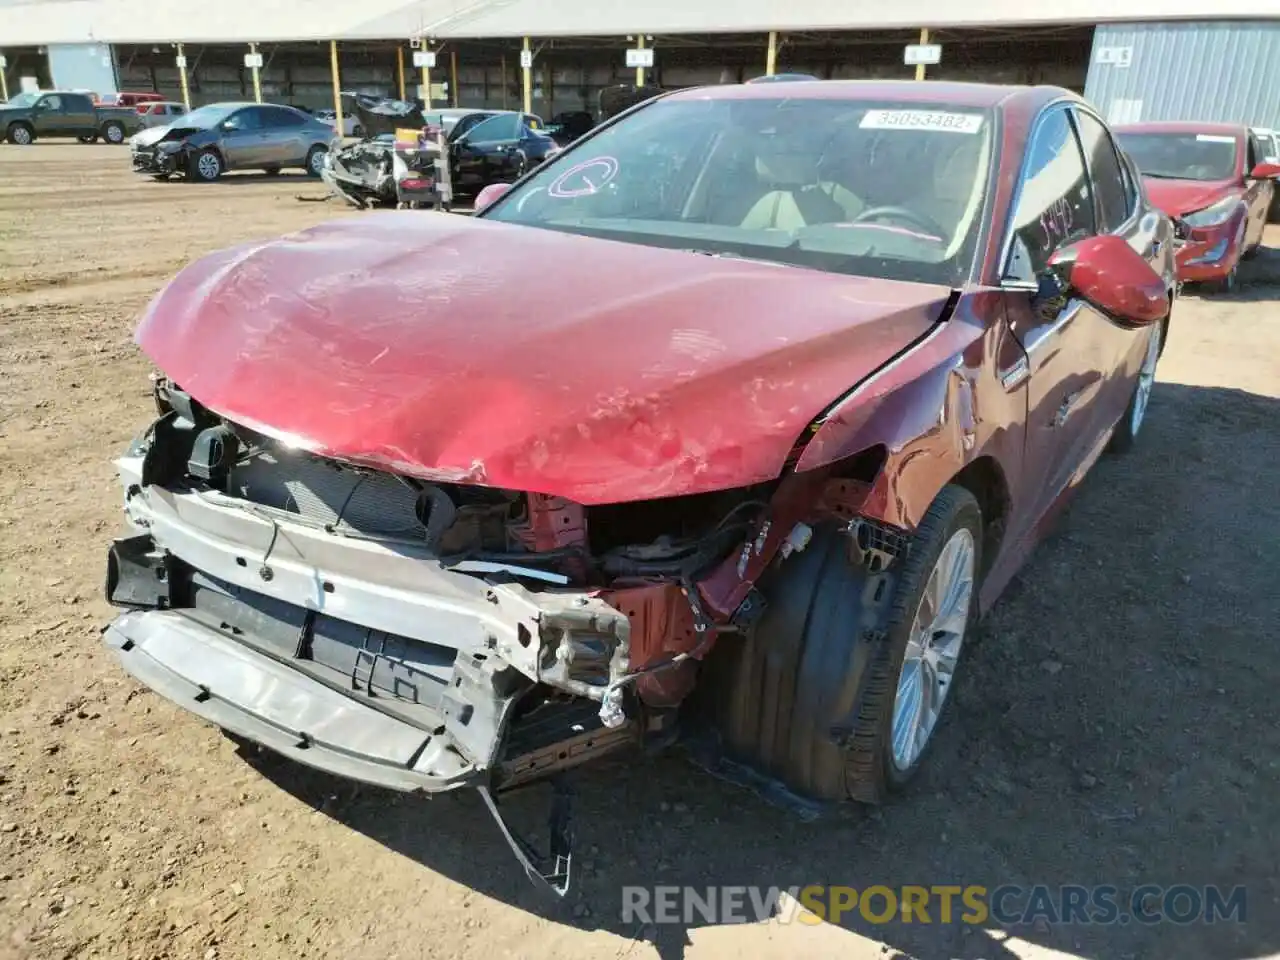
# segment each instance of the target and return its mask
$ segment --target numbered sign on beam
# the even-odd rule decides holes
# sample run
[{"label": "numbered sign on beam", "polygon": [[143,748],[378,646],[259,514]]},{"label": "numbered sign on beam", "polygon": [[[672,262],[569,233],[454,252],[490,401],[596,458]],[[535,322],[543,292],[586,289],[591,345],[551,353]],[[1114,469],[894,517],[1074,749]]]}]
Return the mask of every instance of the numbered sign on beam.
[{"label": "numbered sign on beam", "polygon": [[178,69],[185,69],[187,66],[187,58],[183,55],[177,55],[175,58],[175,64]]},{"label": "numbered sign on beam", "polygon": [[533,56],[532,51],[526,50],[522,50],[520,56],[520,65],[522,69],[531,69],[533,65]]},{"label": "numbered sign on beam", "polygon": [[633,48],[626,51],[626,66],[629,68],[652,68],[654,65],[654,50],[648,48],[638,49]]},{"label": "numbered sign on beam", "polygon": [[925,65],[935,65],[941,62],[942,46],[938,44],[915,44],[906,46],[904,52],[904,64],[908,66]]},{"label": "numbered sign on beam", "polygon": [[427,50],[415,50],[413,53],[413,63],[416,68],[434,69],[436,65],[436,52]]},{"label": "numbered sign on beam", "polygon": [[244,64],[246,68],[253,69],[262,69],[264,61],[262,53],[249,53],[244,55]]}]

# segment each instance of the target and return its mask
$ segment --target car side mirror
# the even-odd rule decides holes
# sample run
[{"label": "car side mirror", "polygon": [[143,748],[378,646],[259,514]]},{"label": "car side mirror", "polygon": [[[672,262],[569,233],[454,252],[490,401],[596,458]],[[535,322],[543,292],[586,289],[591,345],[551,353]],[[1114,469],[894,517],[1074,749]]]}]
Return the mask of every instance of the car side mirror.
[{"label": "car side mirror", "polygon": [[506,183],[492,183],[483,188],[477,196],[474,205],[474,212],[479,213],[494,203],[510,190],[512,184]]},{"label": "car side mirror", "polygon": [[1276,179],[1280,178],[1280,163],[1270,162],[1264,161],[1253,168],[1249,175],[1250,179]]},{"label": "car side mirror", "polygon": [[1050,257],[1048,265],[1070,291],[1109,315],[1133,324],[1143,325],[1162,320],[1169,312],[1168,294],[1163,278],[1122,238],[1111,234],[1088,238],[1058,251]]}]

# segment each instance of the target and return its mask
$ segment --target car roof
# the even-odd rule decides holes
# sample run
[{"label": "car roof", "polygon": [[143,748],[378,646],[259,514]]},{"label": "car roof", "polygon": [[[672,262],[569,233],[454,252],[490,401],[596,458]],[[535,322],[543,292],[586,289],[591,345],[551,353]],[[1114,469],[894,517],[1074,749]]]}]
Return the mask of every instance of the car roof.
[{"label": "car roof", "polygon": [[759,83],[689,88],[666,95],[663,99],[690,100],[713,99],[824,99],[858,101],[871,100],[895,100],[905,102],[944,103],[963,107],[1008,109],[1015,106],[1032,109],[1061,98],[1079,99],[1076,95],[1061,87],[1007,85],[936,81],[922,82],[902,80],[798,80],[784,83]]},{"label": "car roof", "polygon": [[1150,121],[1113,126],[1116,133],[1198,133],[1243,136],[1246,132],[1246,127],[1242,124],[1194,121]]}]

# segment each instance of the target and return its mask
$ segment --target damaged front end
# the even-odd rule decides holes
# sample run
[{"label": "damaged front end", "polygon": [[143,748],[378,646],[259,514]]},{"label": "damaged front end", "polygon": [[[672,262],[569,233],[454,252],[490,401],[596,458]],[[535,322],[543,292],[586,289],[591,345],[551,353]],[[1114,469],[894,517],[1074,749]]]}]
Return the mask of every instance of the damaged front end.
[{"label": "damaged front end", "polygon": [[106,595],[124,611],[106,628],[106,639],[128,671],[144,684],[214,724],[309,766],[390,789],[424,793],[478,787],[531,878],[563,895],[569,881],[567,800],[558,792],[552,815],[553,854],[540,859],[502,823],[495,797],[627,746],[673,737],[675,709],[694,688],[696,665],[719,636],[749,627],[763,607],[752,581],[775,554],[804,548],[809,532],[799,513],[775,512],[777,484],[646,502],[585,507],[562,498],[455,483],[434,483],[328,459],[229,422],[162,378],[154,388],[159,417],[117,462],[131,533],[110,547]]}]

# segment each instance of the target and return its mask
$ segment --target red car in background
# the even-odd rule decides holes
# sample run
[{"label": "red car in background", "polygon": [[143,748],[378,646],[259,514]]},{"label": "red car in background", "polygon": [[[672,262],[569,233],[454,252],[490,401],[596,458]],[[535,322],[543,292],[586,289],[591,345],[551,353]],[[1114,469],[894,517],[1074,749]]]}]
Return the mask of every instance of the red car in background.
[{"label": "red car in background", "polygon": [[[977,617],[992,605],[1103,450],[1128,450],[1142,427],[1176,289],[1172,223],[1149,203],[1099,115],[1069,90],[946,83],[799,81],[683,90],[630,108],[510,185],[489,186],[475,218],[404,213],[344,220],[210,255],[188,266],[146,308],[136,338],[158,369],[155,420],[117,462],[130,532],[109,547],[107,597],[125,611],[106,629],[106,643],[140,681],[238,738],[340,775],[407,792],[475,788],[494,817],[503,793],[620,749],[706,735],[724,752],[726,774],[749,769],[811,799],[878,801],[903,788],[922,766]],[[503,830],[531,877],[563,894],[569,878],[565,794],[552,805],[553,855],[541,859]]]},{"label": "red car in background", "polygon": [[1150,200],[1174,219],[1179,243],[1177,262],[1180,281],[1205,283],[1224,293],[1235,288],[1239,263],[1255,254],[1263,238],[1280,164],[1266,162],[1264,150],[1249,129],[1242,125],[1194,122],[1152,122],[1116,127],[1117,140],[1139,168]]},{"label": "red car in background", "polygon": [[121,92],[101,95],[99,102],[104,105],[139,108],[142,104],[165,102],[165,97],[158,93],[146,92]]}]

